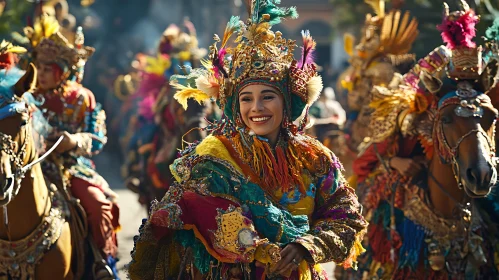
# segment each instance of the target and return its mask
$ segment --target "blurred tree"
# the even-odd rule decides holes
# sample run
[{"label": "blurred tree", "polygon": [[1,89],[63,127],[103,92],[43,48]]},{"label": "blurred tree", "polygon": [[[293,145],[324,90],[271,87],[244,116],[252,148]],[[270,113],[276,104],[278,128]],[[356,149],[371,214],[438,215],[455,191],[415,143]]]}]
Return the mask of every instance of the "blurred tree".
[{"label": "blurred tree", "polygon": [[25,20],[28,13],[33,7],[33,3],[31,3],[25,0],[1,0],[0,5],[3,9],[1,14],[0,12],[0,38],[5,39],[10,39],[10,33],[14,31],[20,31],[26,24]]}]

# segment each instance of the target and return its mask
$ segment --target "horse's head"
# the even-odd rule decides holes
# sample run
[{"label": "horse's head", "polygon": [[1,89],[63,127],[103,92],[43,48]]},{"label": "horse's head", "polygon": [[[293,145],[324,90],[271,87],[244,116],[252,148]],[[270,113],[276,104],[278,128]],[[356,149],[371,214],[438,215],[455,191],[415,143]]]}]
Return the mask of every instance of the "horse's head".
[{"label": "horse's head", "polygon": [[433,130],[433,136],[436,152],[444,163],[452,164],[453,169],[458,185],[464,188],[466,194],[472,197],[486,196],[496,182],[497,174],[494,157],[495,153],[495,142],[494,137],[496,120],[498,112],[493,106],[490,99],[485,92],[489,88],[490,80],[481,77],[492,77],[491,71],[497,72],[495,64],[487,67],[480,78],[471,80],[452,78],[439,79],[424,72],[421,73],[421,82],[427,90],[434,94],[438,101],[435,103],[436,115]]},{"label": "horse's head", "polygon": [[20,183],[23,176],[22,168],[29,160],[30,153],[28,145],[29,139],[28,131],[25,125],[29,121],[29,116],[27,104],[22,99],[23,94],[33,89],[36,84],[36,69],[31,64],[25,73],[15,68],[5,71],[0,71],[0,206],[8,204],[19,191]]}]

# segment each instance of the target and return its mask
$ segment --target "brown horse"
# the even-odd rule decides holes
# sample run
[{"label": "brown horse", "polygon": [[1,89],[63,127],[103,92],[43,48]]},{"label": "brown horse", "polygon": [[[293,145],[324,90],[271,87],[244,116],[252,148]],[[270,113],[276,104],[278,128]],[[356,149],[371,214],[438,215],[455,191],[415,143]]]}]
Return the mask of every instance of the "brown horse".
[{"label": "brown horse", "polygon": [[492,190],[497,180],[494,136],[497,111],[492,105],[490,98],[485,94],[491,83],[480,81],[461,80],[456,82],[443,81],[422,71],[420,86],[434,96],[435,106],[422,115],[431,120],[433,125],[426,128],[432,138],[434,151],[425,175],[419,181],[402,177],[395,171],[389,171],[388,175],[379,175],[363,202],[371,219],[368,231],[369,243],[361,270],[368,275],[385,279],[415,278],[420,279],[462,279],[466,274],[466,279],[498,279],[493,256],[497,254],[495,245],[499,237],[495,232],[499,225],[499,218],[493,209],[497,200],[497,192]]},{"label": "brown horse", "polygon": [[[436,94],[440,98],[434,122],[433,133],[437,144],[435,155],[431,161],[429,167],[430,176],[428,182],[430,201],[437,211],[447,218],[451,217],[459,203],[468,198],[486,197],[490,192],[497,179],[496,165],[494,161],[495,143],[495,123],[497,116],[497,111],[486,94],[479,94],[483,87],[466,82],[461,82],[456,86],[442,86]],[[436,87],[438,82],[426,76],[421,79],[426,87]],[[470,100],[477,103],[468,108]],[[466,99],[467,94],[476,96]],[[455,91],[455,95],[446,95]]]},{"label": "brown horse", "polygon": [[46,184],[40,165],[36,164],[29,168],[25,167],[38,159],[29,123],[28,107],[22,100],[23,94],[33,88],[35,84],[36,71],[32,64],[29,69],[9,91],[6,87],[10,86],[7,80],[16,79],[14,71],[1,73],[0,80],[3,87],[0,98],[0,199],[0,240],[0,278],[17,279],[73,279],[73,274],[71,270],[72,250],[70,227],[65,216],[65,202],[58,196],[57,191]]}]

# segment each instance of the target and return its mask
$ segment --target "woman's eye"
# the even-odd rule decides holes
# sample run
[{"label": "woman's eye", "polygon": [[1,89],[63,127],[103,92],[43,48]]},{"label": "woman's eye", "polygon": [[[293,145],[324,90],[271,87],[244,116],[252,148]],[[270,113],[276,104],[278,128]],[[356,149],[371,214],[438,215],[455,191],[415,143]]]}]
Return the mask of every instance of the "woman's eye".
[{"label": "woman's eye", "polygon": [[251,101],[251,98],[247,97],[244,97],[243,99],[242,97],[240,101],[243,102],[247,102]]},{"label": "woman's eye", "polygon": [[265,95],[264,100],[271,100],[275,98],[274,96],[266,96]]}]

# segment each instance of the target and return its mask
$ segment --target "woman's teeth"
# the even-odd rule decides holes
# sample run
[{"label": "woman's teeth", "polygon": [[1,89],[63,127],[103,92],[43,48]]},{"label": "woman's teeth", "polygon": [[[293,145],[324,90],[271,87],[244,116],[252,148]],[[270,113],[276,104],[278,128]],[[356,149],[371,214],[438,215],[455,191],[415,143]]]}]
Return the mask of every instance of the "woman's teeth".
[{"label": "woman's teeth", "polygon": [[272,117],[255,117],[257,118],[252,118],[252,121],[257,122],[262,122],[267,120],[271,118]]}]

